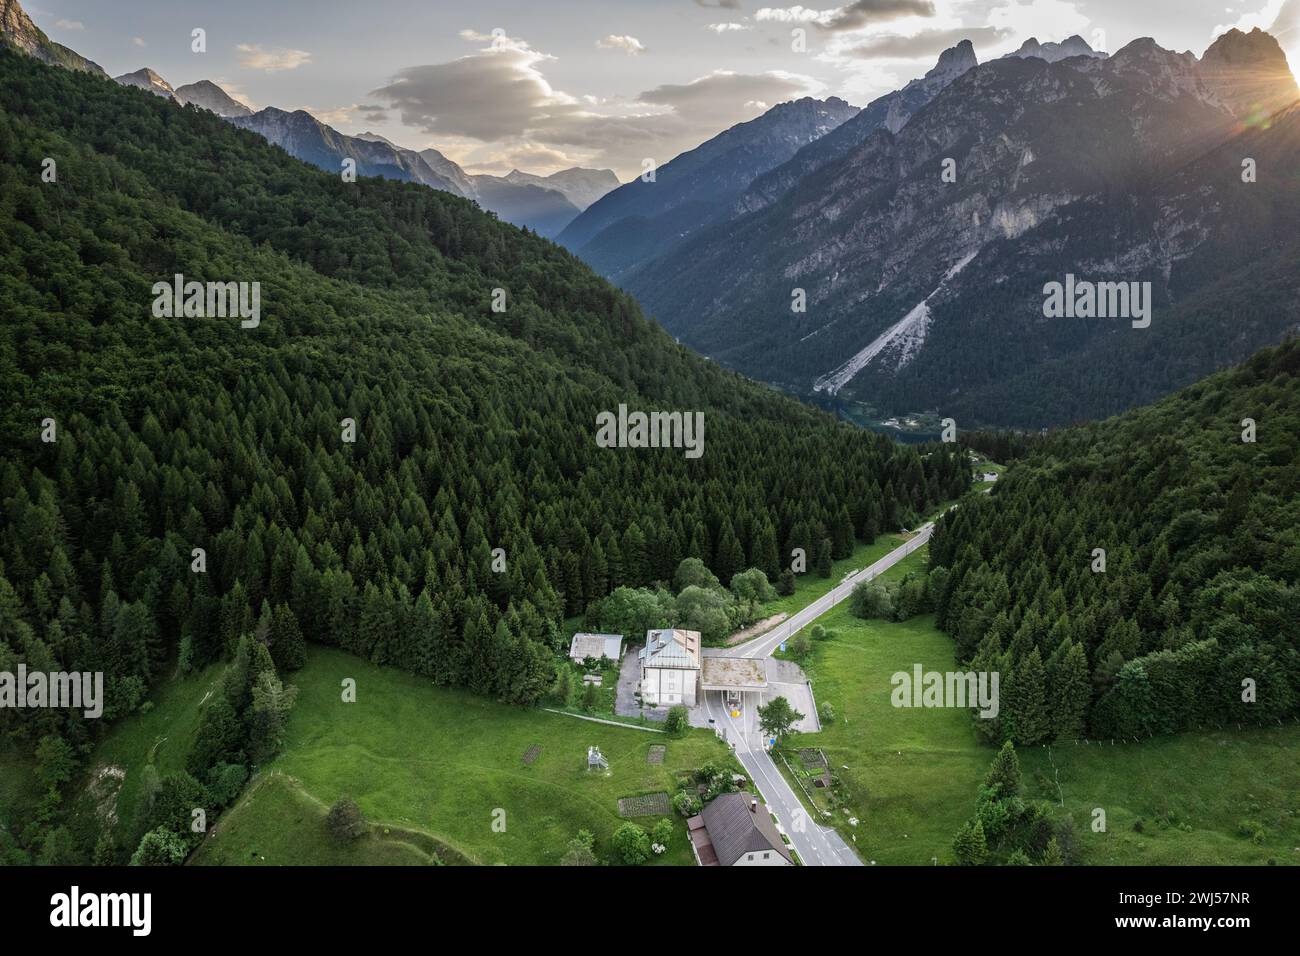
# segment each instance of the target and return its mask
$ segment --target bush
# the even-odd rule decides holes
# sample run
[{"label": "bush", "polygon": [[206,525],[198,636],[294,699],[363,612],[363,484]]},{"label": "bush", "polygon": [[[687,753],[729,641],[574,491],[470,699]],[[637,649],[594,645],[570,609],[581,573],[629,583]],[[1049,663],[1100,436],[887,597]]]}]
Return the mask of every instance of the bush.
[{"label": "bush", "polygon": [[665,723],[665,731],[674,735],[682,735],[689,729],[688,709],[683,705],[675,705],[669,708]]},{"label": "bush", "polygon": [[655,846],[667,849],[672,840],[674,828],[671,820],[665,818],[660,820],[654,825],[651,835],[652,842]]},{"label": "bush", "polygon": [[649,834],[640,826],[631,822],[625,822],[613,833],[613,845],[619,859],[626,865],[640,865],[651,857],[651,842]]},{"label": "bush", "polygon": [[366,832],[366,822],[357,804],[347,795],[338,799],[328,812],[326,822],[333,837],[341,843],[353,842]]},{"label": "bush", "polygon": [[691,817],[699,813],[702,808],[702,803],[698,796],[685,790],[681,790],[671,799],[674,810],[684,817]]},{"label": "bush", "polygon": [[160,827],[147,832],[142,839],[130,862],[131,866],[178,866],[183,863],[189,851],[187,842],[170,829]]},{"label": "bush", "polygon": [[832,705],[828,702],[822,702],[818,707],[818,713],[820,722],[823,727],[829,726],[833,724],[835,720],[835,715]]},{"label": "bush", "polygon": [[597,862],[593,851],[595,839],[593,834],[586,830],[579,830],[574,839],[569,842],[567,851],[560,861],[562,866],[594,866]]}]

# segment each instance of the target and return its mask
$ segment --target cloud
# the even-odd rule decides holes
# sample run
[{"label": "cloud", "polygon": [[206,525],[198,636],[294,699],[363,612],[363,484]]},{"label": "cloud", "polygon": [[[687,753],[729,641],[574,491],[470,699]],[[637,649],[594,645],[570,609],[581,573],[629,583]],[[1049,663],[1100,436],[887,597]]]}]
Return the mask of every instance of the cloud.
[{"label": "cloud", "polygon": [[988,23],[997,28],[1009,31],[1019,38],[1036,37],[1041,41],[1059,42],[1074,34],[1082,35],[1091,22],[1089,17],[1080,12],[1076,4],[1067,0],[1011,0],[1006,5],[990,10],[987,16]]},{"label": "cloud", "polygon": [[80,21],[60,18],[55,21],[55,27],[66,30],[82,31],[85,29],[84,24]]},{"label": "cloud", "polygon": [[628,35],[615,35],[611,34],[597,41],[596,45],[598,48],[620,50],[631,55],[636,55],[645,52],[646,48],[639,39]]},{"label": "cloud", "polygon": [[143,38],[136,36],[131,39],[132,44],[137,47],[142,48],[146,46],[146,44]]},{"label": "cloud", "polygon": [[705,28],[718,34],[730,32],[748,31],[753,29],[753,25],[735,22],[721,22],[708,24]]},{"label": "cloud", "polygon": [[1011,29],[1003,27],[986,26],[982,27],[963,27],[926,31],[910,36],[890,34],[878,34],[840,51],[841,55],[865,59],[912,59],[934,56],[966,39],[970,40],[975,47],[981,48],[993,46],[1006,40],[1012,35]]},{"label": "cloud", "polygon": [[695,0],[697,6],[716,9],[740,9],[741,5],[739,0],[713,0],[713,3],[708,0]]},{"label": "cloud", "polygon": [[653,157],[662,163],[733,125],[756,117],[767,104],[821,92],[823,84],[807,76],[779,71],[742,74],[719,70],[683,83],[663,84],[630,98],[571,94],[553,87],[543,72],[554,58],[519,39],[464,31],[463,39],[488,45],[448,62],[406,67],[371,95],[405,124],[434,137],[436,147],[477,168],[506,170],[513,166],[605,166],[629,176],[639,172],[642,158]]},{"label": "cloud", "polygon": [[271,72],[290,70],[311,62],[311,54],[305,51],[283,48],[264,49],[260,44],[239,44],[235,47],[240,65],[246,68]]},{"label": "cloud", "polygon": [[780,71],[770,71],[759,74],[744,74],[718,70],[685,84],[665,84],[640,94],[637,100],[648,104],[672,107],[677,115],[701,121],[733,124],[741,121],[740,114],[766,108],[768,104],[798,98],[820,89],[821,84],[809,77]]},{"label": "cloud", "polygon": [[398,113],[403,123],[431,134],[452,134],[485,141],[522,136],[539,117],[561,115],[576,108],[576,99],[553,89],[537,67],[553,58],[505,35],[488,36],[464,30],[461,35],[464,39],[490,42],[488,47],[446,63],[415,66],[400,70],[388,85],[376,89],[372,94]]},{"label": "cloud", "polygon": [[326,110],[307,106],[296,107],[309,113],[321,122],[334,127],[341,126],[350,122],[356,109],[356,104]]},{"label": "cloud", "polygon": [[830,32],[842,32],[858,30],[870,25],[911,16],[933,17],[936,12],[933,0],[856,0],[841,7],[819,10],[798,5],[782,8],[761,7],[755,14],[755,20],[784,23],[808,23]]}]

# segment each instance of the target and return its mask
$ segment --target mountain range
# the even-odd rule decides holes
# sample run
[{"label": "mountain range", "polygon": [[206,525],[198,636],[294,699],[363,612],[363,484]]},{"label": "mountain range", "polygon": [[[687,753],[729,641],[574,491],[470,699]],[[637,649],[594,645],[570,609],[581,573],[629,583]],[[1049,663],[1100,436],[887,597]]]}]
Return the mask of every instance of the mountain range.
[{"label": "mountain range", "polygon": [[[718,361],[832,407],[878,415],[930,411],[968,424],[1037,427],[1109,415],[1188,383],[1300,329],[1295,292],[1300,198],[1291,181],[1300,160],[1300,122],[1296,83],[1273,36],[1232,30],[1219,37],[1200,60],[1141,38],[1104,57],[1075,37],[1039,57],[1030,43],[1015,55],[977,65],[967,44],[948,50],[928,76],[882,98],[750,183],[725,217],[650,248],[609,231],[573,249],[633,294],[672,334]],[[1155,318],[1148,329],[1105,319],[1047,319],[1043,288],[1069,275],[1099,282],[1149,283]],[[626,188],[598,203],[560,236],[563,241]],[[666,216],[675,208],[671,193],[660,202]]]},{"label": "mountain range", "polygon": [[578,254],[601,273],[616,278],[635,263],[707,225],[729,217],[731,206],[752,179],[793,156],[800,148],[820,138],[856,114],[858,109],[838,98],[819,100],[808,97],[775,106],[754,120],[737,125],[651,171],[602,197],[564,229],[556,240]]},{"label": "mountain range", "polygon": [[[371,132],[351,137],[334,129],[304,110],[286,111],[271,106],[256,112],[233,98],[217,84],[207,79],[174,88],[154,70],[146,67],[112,78],[119,84],[138,88],[180,105],[194,104],[258,134],[302,160],[331,171],[339,171],[345,158],[354,161],[357,174],[411,181],[472,199],[510,224],[531,228],[543,236],[554,236],[597,199],[620,184],[612,170],[575,167],[544,176],[513,170],[505,176],[471,175],[436,149],[409,150]],[[0,0],[0,42],[50,64],[108,77],[101,67],[66,47],[50,40],[32,21],[16,0]]]}]

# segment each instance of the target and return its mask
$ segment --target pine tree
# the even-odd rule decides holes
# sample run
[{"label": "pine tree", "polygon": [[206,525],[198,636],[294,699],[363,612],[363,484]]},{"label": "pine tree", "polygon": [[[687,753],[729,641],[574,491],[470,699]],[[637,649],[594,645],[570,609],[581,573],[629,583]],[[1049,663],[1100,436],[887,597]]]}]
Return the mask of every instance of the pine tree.
[{"label": "pine tree", "polygon": [[983,826],[979,819],[975,818],[962,826],[958,831],[953,843],[953,850],[959,864],[970,866],[980,866],[986,862],[988,855],[988,849]]},{"label": "pine tree", "polygon": [[1012,742],[1008,741],[1003,744],[995,758],[985,779],[985,786],[995,791],[999,799],[1006,799],[1020,795],[1021,776],[1018,758]]},{"label": "pine tree", "polygon": [[1045,693],[1045,671],[1038,648],[1034,646],[1015,669],[1008,719],[1011,726],[1012,739],[1018,744],[1025,745],[1037,743],[1047,737],[1051,729]]},{"label": "pine tree", "polygon": [[832,544],[829,538],[823,538],[818,542],[815,558],[815,565],[818,575],[823,578],[830,578],[833,570],[832,559]]}]

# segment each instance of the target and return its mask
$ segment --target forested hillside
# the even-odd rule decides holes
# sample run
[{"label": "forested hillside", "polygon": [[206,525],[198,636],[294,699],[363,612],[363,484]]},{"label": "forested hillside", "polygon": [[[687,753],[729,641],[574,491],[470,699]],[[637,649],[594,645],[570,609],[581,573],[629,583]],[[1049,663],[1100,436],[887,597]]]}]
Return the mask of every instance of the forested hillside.
[{"label": "forested hillside", "polygon": [[[830,540],[839,554],[966,488],[969,469],[953,447],[927,455],[849,427],[723,370],[679,347],[622,295],[557,246],[500,222],[465,200],[413,184],[364,178],[352,183],[310,167],[206,111],[0,52],[0,297],[5,313],[0,361],[5,390],[0,488],[0,671],[23,659],[33,668],[107,672],[107,719],[136,709],[159,674],[233,655],[247,668],[246,634],[265,647],[278,670],[292,669],[300,655],[298,635],[511,702],[533,703],[549,682],[562,621],[618,586],[667,580],[683,557],[699,556],[722,581],[752,564],[775,576],[792,549]],[[594,441],[596,415],[619,406],[705,413],[705,454],[689,460],[680,449],[601,449]],[[187,280],[261,282],[262,322],[244,329],[237,318],[153,318],[153,284],[181,272]],[[75,713],[0,710],[0,721],[27,748],[49,733],[83,746],[94,727]],[[256,760],[228,749],[205,763]],[[56,182],[42,181],[45,158],[55,160]],[[343,440],[343,419],[355,420],[355,444]],[[506,311],[491,310],[496,289],[505,290]],[[502,549],[505,571],[494,570],[493,549]]]},{"label": "forested hillside", "polygon": [[930,546],[938,624],[955,638],[959,660],[1001,674],[1002,714],[995,720],[975,720],[990,737],[1026,744],[1084,737],[1126,739],[1202,727],[1277,723],[1300,714],[1300,341],[1293,340],[1150,406],[1098,424],[1068,429],[1035,443],[1028,457],[1008,470],[989,496],[974,495],[940,520]]}]

